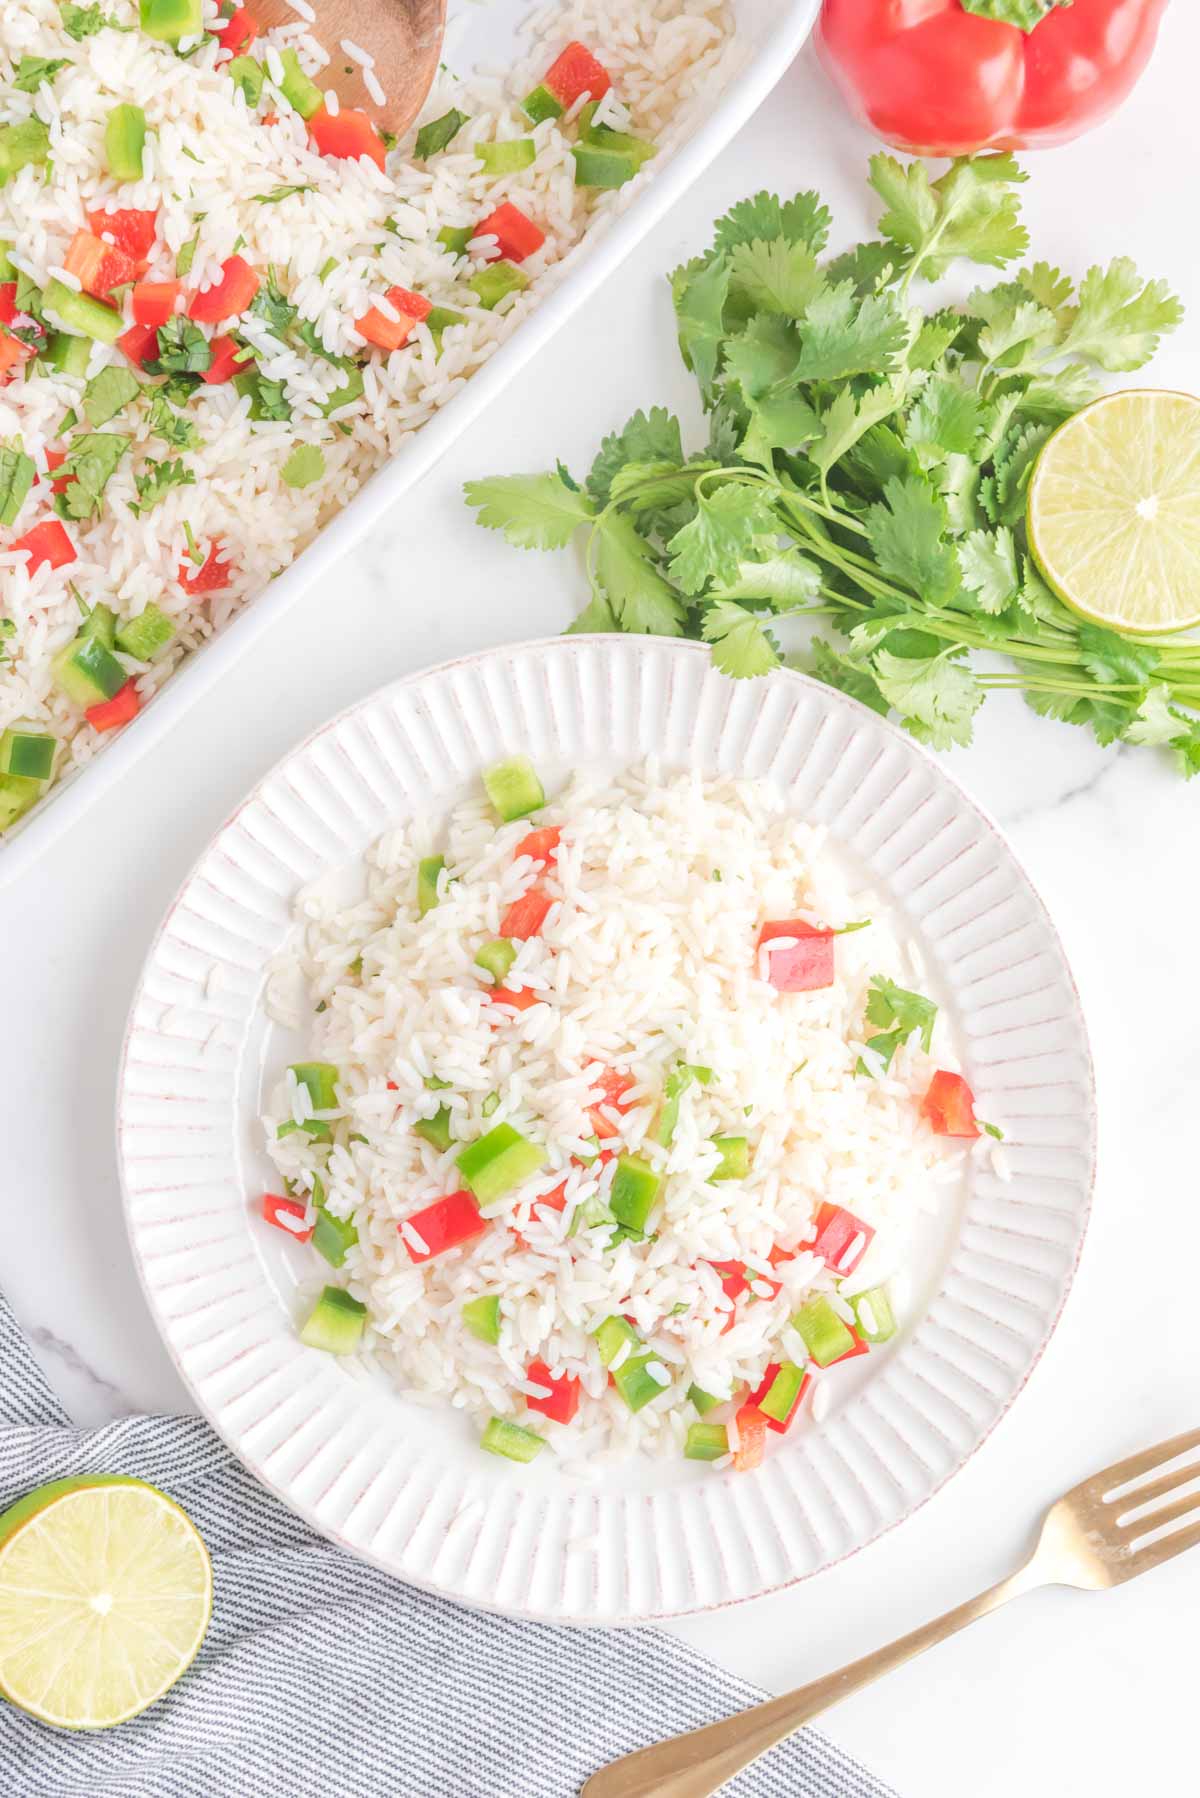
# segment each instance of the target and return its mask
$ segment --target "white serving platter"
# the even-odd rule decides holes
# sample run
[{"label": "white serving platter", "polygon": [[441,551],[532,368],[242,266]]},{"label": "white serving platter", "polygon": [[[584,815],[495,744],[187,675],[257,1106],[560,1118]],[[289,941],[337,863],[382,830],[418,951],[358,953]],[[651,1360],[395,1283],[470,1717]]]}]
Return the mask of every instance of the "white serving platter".
[{"label": "white serving platter", "polygon": [[[328,1537],[407,1580],[469,1603],[551,1620],[607,1623],[658,1618],[743,1600],[800,1581],[864,1546],[931,1496],[981,1444],[1023,1385],[1057,1321],[1083,1245],[1094,1172],[1095,1098],[1085,1026],[1062,947],[1044,908],[1000,832],[914,740],[844,696],[790,671],[739,684],[716,674],[705,647],[663,639],[569,637],[486,652],[389,685],[319,730],[264,779],[201,855],[153,943],[132,1009],[118,1082],[119,1159],[134,1260],[165,1343],[201,1408],[252,1472]],[[382,1379],[300,1345],[295,1327],[320,1279],[311,1255],[255,1215],[272,1170],[261,1145],[260,1096],[292,1054],[261,1005],[270,961],[287,936],[298,889],[352,867],[386,826],[448,809],[489,762],[521,749],[551,780],[582,764],[618,765],[656,754],[665,765],[767,780],[796,814],[825,824],[920,949],[933,995],[947,1009],[981,1113],[1004,1124],[1009,1179],[973,1155],[959,1197],[920,1245],[921,1294],[897,1342],[837,1373],[828,1414],[802,1420],[751,1476],[667,1460],[606,1467],[593,1483],[568,1474],[547,1455],[520,1469],[483,1454],[462,1414],[406,1401]]]},{"label": "white serving platter", "polygon": [[[222,674],[395,505],[430,469],[655,226],[751,116],[788,67],[811,31],[820,0],[729,0],[736,19],[735,54],[724,67],[724,87],[714,93],[711,108],[698,108],[691,131],[663,152],[543,283],[541,304],[436,416],[422,426],[289,567],[167,681],[137,719],[85,766],[64,778],[22,821],[0,839],[0,886],[17,877],[139,758],[164,737],[176,719],[221,679]],[[529,10],[528,0],[462,0],[449,14],[455,27],[451,60],[459,74],[511,64],[518,31]]]}]

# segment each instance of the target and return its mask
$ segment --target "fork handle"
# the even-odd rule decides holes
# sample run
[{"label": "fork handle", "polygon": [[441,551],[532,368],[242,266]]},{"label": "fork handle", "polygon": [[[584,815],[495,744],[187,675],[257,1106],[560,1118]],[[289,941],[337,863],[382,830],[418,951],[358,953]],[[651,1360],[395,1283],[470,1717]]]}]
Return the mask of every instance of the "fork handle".
[{"label": "fork handle", "polygon": [[725,1782],[831,1705],[862,1688],[1020,1594],[1044,1582],[1031,1563],[1016,1574],[945,1614],[869,1655],[792,1692],[702,1728],[620,1758],[590,1777],[579,1798],[711,1798]]}]

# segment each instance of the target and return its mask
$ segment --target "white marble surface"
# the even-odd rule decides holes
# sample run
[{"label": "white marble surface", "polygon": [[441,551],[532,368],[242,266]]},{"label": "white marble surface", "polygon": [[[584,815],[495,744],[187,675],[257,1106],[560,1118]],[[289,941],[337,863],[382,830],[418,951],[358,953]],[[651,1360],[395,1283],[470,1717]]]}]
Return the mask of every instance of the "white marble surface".
[{"label": "white marble surface", "polygon": [[[319,592],[315,591],[22,884],[0,896],[5,972],[0,1012],[0,1090],[7,1092],[3,1282],[49,1373],[81,1421],[189,1404],[156,1337],[130,1265],[120,1212],[111,1123],[113,1076],[127,1003],[152,930],[198,850],[249,784],[309,728],[385,678],[483,645],[556,631],[583,597],[571,557],[521,556],[470,524],[459,490],[468,476],[543,466],[557,454],[583,469],[600,432],[652,401],[692,404],[675,351],[662,274],[701,246],[716,212],[755,188],[822,187],[845,239],[870,229],[864,165],[872,144],[845,118],[807,57],[672,218],[558,339],[542,362]],[[1017,701],[990,699],[973,749],[953,756],[956,773],[1005,826],[1063,931],[1091,1022],[1101,1090],[1102,1160],[1092,1232],[1061,1328],[1018,1405],[959,1479],[904,1527],[847,1564],[785,1595],[676,1626],[691,1643],[767,1687],[782,1690],[863,1652],[999,1577],[1022,1550],[1042,1501],[1123,1452],[1200,1422],[1196,1353],[1200,1243],[1193,1128],[1200,972],[1191,955],[1200,873],[1200,797],[1148,751],[1102,752],[1081,732],[1036,721]],[[994,1798],[1191,1789],[1194,1624],[1200,1593],[1200,1554],[1104,1598],[1054,1591],[1032,1596],[829,1715],[827,1730],[910,1798]],[[1200,238],[1196,226],[1197,119],[1194,82],[1200,21],[1190,0],[1176,0],[1154,66],[1123,114],[1085,142],[1035,160],[1025,200],[1036,252],[1073,269],[1124,252],[1183,291],[1192,319],[1150,377],[1158,384],[1200,390]]]}]

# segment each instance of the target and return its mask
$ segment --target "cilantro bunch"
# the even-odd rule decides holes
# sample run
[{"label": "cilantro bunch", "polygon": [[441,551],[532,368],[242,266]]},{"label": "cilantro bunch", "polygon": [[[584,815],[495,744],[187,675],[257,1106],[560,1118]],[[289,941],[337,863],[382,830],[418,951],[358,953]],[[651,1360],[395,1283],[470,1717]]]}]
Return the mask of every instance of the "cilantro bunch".
[{"label": "cilantro bunch", "polygon": [[1024,525],[1027,484],[1039,452],[1055,428],[1101,392],[1102,374],[1140,368],[1183,311],[1162,281],[1145,282],[1127,258],[1090,270],[1079,284],[1041,260],[995,285],[976,287],[962,308],[919,305],[915,290],[963,260],[997,270],[1022,261],[1029,245],[1016,190],[1025,177],[1009,153],[959,159],[936,181],[924,164],[878,154],[869,180],[884,205],[877,239],[825,260],[831,217],[814,192],[785,201],[761,192],[718,220],[712,248],[671,275],[680,349],[698,383],[709,426],[706,446],[687,454],[677,420],[660,407],[638,413],[604,442],[582,486],[566,470],[468,483],[480,521],[520,548],[558,549],[582,532],[592,598],[570,629],[653,633],[706,640],[720,669],[734,677],[758,676],[781,664],[772,618],[793,614],[826,621],[809,648],[808,670],[883,714],[894,710],[917,737],[938,748],[970,742],[974,715],[990,690],[1018,687],[1039,713],[1092,728],[1101,742],[1172,743],[1186,772],[1200,771],[1200,643],[1122,635],[1082,621],[1051,594],[1030,556]]}]

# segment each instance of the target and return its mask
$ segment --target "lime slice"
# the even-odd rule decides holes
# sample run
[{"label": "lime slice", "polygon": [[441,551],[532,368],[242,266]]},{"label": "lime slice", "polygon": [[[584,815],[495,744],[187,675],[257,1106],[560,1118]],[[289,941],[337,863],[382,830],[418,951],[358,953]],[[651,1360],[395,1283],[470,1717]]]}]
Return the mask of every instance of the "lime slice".
[{"label": "lime slice", "polygon": [[1121,630],[1155,633],[1188,628],[1200,622],[1200,400],[1182,393],[1132,389],[1099,400],[1070,418],[1046,443],[1034,469],[1027,502],[1030,546],[1045,578],[1064,602],[1091,620]]},{"label": "lime slice", "polygon": [[14,1704],[47,1723],[75,1729],[103,1729],[136,1715],[165,1693],[189,1665],[204,1638],[211,1614],[212,1569],[202,1538],[181,1509],[157,1488],[126,1476],[93,1474],[55,1481],[36,1490],[0,1515],[0,1692]]}]

